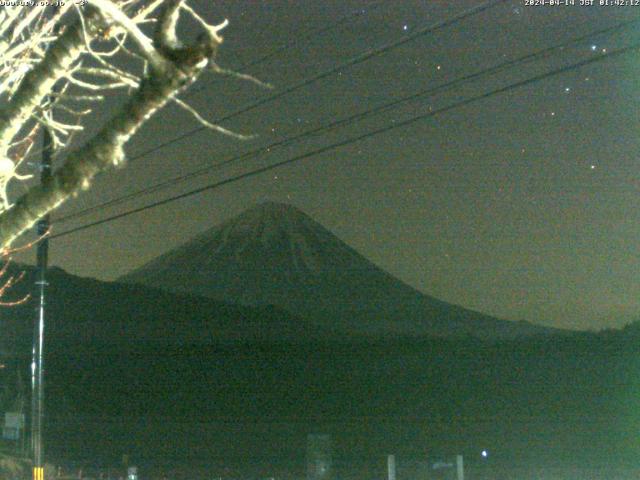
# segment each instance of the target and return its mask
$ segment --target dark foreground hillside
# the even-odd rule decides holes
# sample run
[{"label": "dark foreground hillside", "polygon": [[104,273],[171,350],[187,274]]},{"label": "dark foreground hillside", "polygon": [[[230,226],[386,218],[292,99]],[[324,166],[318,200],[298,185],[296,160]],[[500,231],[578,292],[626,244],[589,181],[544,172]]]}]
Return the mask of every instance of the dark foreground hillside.
[{"label": "dark foreground hillside", "polygon": [[[47,361],[48,435],[50,454],[61,459],[113,463],[125,452],[146,468],[187,470],[207,467],[206,472],[238,469],[254,476],[272,476],[274,471],[302,475],[305,435],[316,430],[334,435],[336,460],[344,473],[372,468],[383,477],[385,469],[374,468],[390,451],[409,459],[437,454],[464,453],[471,469],[498,472],[518,468],[520,475],[490,478],[536,478],[534,472],[584,472],[573,476],[556,476],[552,478],[624,478],[620,472],[640,468],[640,387],[639,328],[630,327],[623,331],[542,337],[491,344],[472,339],[419,339],[372,343],[258,344],[159,349],[98,350],[50,355]],[[490,459],[480,462],[479,451],[491,451]]]},{"label": "dark foreground hillside", "polygon": [[[324,329],[306,323],[288,312],[273,306],[247,307],[186,294],[180,295],[138,285],[127,285],[78,277],[55,267],[48,272],[46,337],[48,351],[65,352],[99,348],[115,352],[125,349],[176,347],[182,345],[206,345],[229,342],[276,341],[296,342],[329,335]],[[0,309],[0,355],[18,355],[30,351],[33,321],[37,302],[32,298],[28,303],[16,307]],[[8,292],[6,300],[16,300],[28,293],[35,280],[33,267],[12,266],[12,273],[26,272],[25,280]]]},{"label": "dark foreground hillside", "polygon": [[[334,436],[336,460],[343,478],[382,478],[384,458],[390,451],[414,459],[432,455],[463,453],[470,466],[497,475],[498,470],[520,468],[517,479],[538,478],[638,478],[611,474],[640,466],[640,355],[640,328],[636,325],[620,331],[532,336],[516,340],[488,341],[473,338],[381,337],[367,341],[320,328],[277,307],[239,306],[201,297],[171,293],[151,288],[81,279],[54,268],[49,275],[50,289],[46,344],[47,452],[51,460],[67,463],[118,465],[123,454],[148,471],[173,470],[192,475],[196,470],[229,478],[236,471],[255,479],[284,473],[300,478],[304,471],[305,439],[309,432],[329,432]],[[0,369],[0,396],[5,412],[19,396],[28,394],[29,349],[34,303],[0,311],[0,350],[5,368]],[[479,451],[492,452],[488,459],[480,463]],[[593,474],[555,475],[558,470]]]}]

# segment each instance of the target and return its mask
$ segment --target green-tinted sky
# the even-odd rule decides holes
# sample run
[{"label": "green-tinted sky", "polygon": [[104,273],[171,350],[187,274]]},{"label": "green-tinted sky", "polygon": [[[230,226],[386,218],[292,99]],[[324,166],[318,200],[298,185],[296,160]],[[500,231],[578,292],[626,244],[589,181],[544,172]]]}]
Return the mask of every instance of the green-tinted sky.
[{"label": "green-tinted sky", "polygon": [[[640,127],[640,54],[635,52],[529,85],[306,160],[269,173],[52,241],[52,263],[81,275],[111,280],[261,200],[285,201],[298,206],[380,266],[416,288],[447,301],[501,317],[571,328],[615,327],[640,316],[640,234],[638,138]],[[580,7],[531,7],[512,1],[473,18],[408,43],[225,123],[236,130],[260,135],[254,142],[237,142],[206,131],[132,162],[124,169],[101,177],[90,192],[66,205],[58,217],[229,157],[300,131],[482,69],[640,15],[640,7]],[[225,66],[240,66],[300,37],[300,42],[248,71],[280,88],[453,15],[481,1],[226,1],[203,0],[194,3],[209,19],[230,18],[219,60]],[[417,101],[341,129],[230,167],[56,228],[56,232],[195,187],[268,162],[274,162],[347,137],[416,115],[557,67],[596,56],[640,40],[639,24],[565,49],[551,57],[476,81],[435,97]],[[208,119],[215,119],[270,94],[250,84],[211,76],[200,81],[188,97]],[[150,122],[128,149],[130,157],[198,126],[193,119],[170,107]],[[306,35],[361,7],[364,13],[310,39]]]}]

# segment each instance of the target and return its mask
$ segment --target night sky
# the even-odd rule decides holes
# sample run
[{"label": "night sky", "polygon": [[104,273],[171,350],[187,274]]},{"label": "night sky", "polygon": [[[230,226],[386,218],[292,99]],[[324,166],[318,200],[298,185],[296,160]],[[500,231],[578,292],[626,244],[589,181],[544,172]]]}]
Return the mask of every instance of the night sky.
[{"label": "night sky", "polygon": [[[51,241],[51,262],[74,274],[112,280],[260,201],[283,201],[299,207],[369,259],[417,289],[441,299],[499,317],[577,329],[617,327],[639,317],[640,297],[640,232],[638,138],[640,123],[640,56],[636,51],[503,93],[227,186]],[[362,62],[224,123],[238,132],[258,134],[255,140],[240,142],[205,130],[139,159],[138,154],[199,126],[190,116],[171,106],[156,116],[128,147],[128,167],[101,176],[90,190],[54,214],[54,219],[251,150],[308,129],[618,23],[640,17],[640,7],[580,6],[536,7],[510,1]],[[211,75],[200,80],[186,97],[208,119],[215,120],[290,85],[461,12],[481,1],[219,1],[204,0],[191,3],[210,20],[230,19],[218,61],[223,66],[240,67],[284,45],[294,43],[265,62],[246,70],[275,86],[272,92],[242,81]],[[56,233],[270,163],[279,161],[533,76],[640,42],[638,24],[567,47],[547,58],[474,81],[432,97],[426,97],[254,159],[244,160],[172,187],[53,227]],[[360,12],[337,26],[335,21],[355,11]],[[334,28],[309,37],[310,33],[334,24]]]}]

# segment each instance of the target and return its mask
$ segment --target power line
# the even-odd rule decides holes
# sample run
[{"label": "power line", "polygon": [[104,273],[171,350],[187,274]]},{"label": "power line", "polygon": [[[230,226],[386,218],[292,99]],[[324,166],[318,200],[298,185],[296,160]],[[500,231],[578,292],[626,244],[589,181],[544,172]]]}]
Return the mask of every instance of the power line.
[{"label": "power line", "polygon": [[[383,0],[375,0],[370,3],[365,5],[346,14],[326,26],[313,30],[301,35],[299,31],[294,34],[295,39],[286,43],[255,59],[245,63],[236,68],[240,73],[249,68],[259,65],[272,58],[290,49],[295,47],[312,38],[326,33],[339,27],[347,21],[365,14],[368,10],[372,10],[386,2]],[[190,89],[186,94],[191,94],[202,90],[205,86],[201,84]]]},{"label": "power line", "polygon": [[[214,123],[220,123],[255,109],[295,91],[310,85],[331,75],[343,69],[351,67],[412,41],[422,36],[453,25],[468,18],[479,14],[510,0],[492,0],[466,10],[459,14],[431,25],[417,30],[412,34],[404,36],[397,40],[373,49],[369,49],[347,61],[322,72],[312,77],[300,81],[274,94],[258,100],[214,121]],[[199,132],[207,129],[207,127],[200,126],[131,157],[130,161],[139,159],[164,148],[172,144],[183,140]]]},{"label": "power line", "polygon": [[588,59],[513,83],[466,99],[428,113],[412,117],[392,125],[380,128],[294,157],[259,168],[177,195],[133,209],[56,234],[52,235],[51,239],[61,237],[166,204],[261,174],[279,167],[297,162],[322,153],[396,129],[407,126],[414,123],[484,99],[544,80],[551,77],[565,73],[608,59],[620,56],[640,49],[640,44],[635,44],[630,46],[622,48]]},{"label": "power line", "polygon": [[315,36],[323,34],[334,29],[351,19],[365,14],[366,13],[365,9],[373,9],[379,6],[385,2],[385,0],[376,0],[347,14],[336,20],[331,24],[326,26],[309,32],[301,37],[300,38],[299,33],[295,33],[295,40],[293,40],[252,61],[245,63],[238,68],[239,71],[261,64],[279,54],[290,49]]},{"label": "power line", "polygon": [[478,78],[505,70],[514,66],[532,62],[539,59],[548,57],[556,51],[561,50],[571,45],[578,44],[598,36],[620,30],[640,22],[640,20],[631,20],[586,34],[514,59],[506,61],[489,68],[469,74],[441,85],[418,92],[336,121],[307,130],[297,135],[283,139],[231,158],[161,182],[157,184],[82,210],[70,214],[58,219],[53,223],[62,223],[123,202],[170,187],[190,179],[210,172],[237,161],[258,156],[273,148],[284,146],[314,134],[335,129],[340,126],[377,114],[402,104],[424,96],[447,90]]},{"label": "power line", "polygon": [[[302,43],[308,39],[323,34],[336,28],[352,18],[360,16],[365,14],[367,10],[371,10],[383,4],[386,0],[376,0],[357,9],[356,9],[336,20],[331,24],[321,28],[308,32],[302,36],[296,35],[296,39],[278,47],[263,56],[243,64],[236,69],[241,72],[249,68],[263,63],[267,60]],[[132,157],[130,160],[135,160],[145,156],[148,154],[163,148],[169,144],[192,135],[206,128],[207,127],[200,127],[185,134],[178,139],[174,139],[165,144],[162,144]],[[202,90],[203,85],[199,85],[186,93],[189,94]],[[232,117],[239,113],[234,112],[232,115],[217,121],[220,122]],[[63,222],[69,218],[65,217],[57,220],[59,222]],[[72,214],[73,218],[78,215]],[[79,212],[80,216],[84,213]]]}]

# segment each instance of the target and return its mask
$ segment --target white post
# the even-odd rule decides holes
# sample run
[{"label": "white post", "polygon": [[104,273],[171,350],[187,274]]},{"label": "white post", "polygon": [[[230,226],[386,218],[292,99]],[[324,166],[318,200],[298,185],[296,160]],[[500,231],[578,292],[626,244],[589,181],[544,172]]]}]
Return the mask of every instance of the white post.
[{"label": "white post", "polygon": [[457,480],[464,480],[464,471],[463,456],[461,455],[456,455],[456,464],[457,476]]},{"label": "white post", "polygon": [[396,466],[395,455],[391,454],[392,455],[388,455],[387,461],[388,471],[388,480],[396,480]]}]

